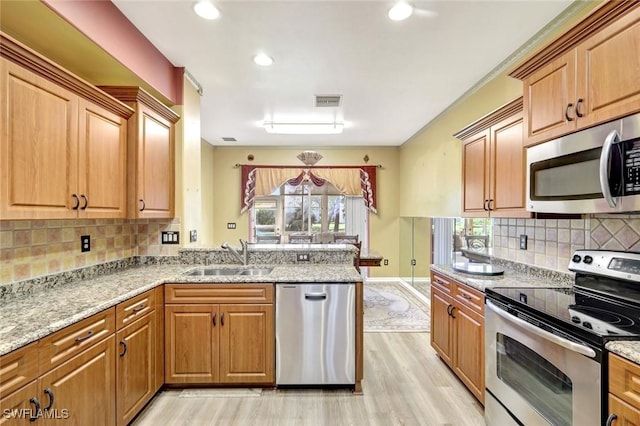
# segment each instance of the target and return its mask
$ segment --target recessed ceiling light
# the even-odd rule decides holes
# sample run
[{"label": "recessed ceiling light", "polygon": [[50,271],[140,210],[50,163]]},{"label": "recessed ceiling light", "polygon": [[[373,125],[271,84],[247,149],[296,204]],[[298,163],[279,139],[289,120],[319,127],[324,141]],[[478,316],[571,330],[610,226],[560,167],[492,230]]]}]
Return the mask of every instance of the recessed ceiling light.
[{"label": "recessed ceiling light", "polygon": [[405,2],[398,2],[388,11],[388,15],[391,20],[398,21],[404,20],[408,18],[413,12],[413,6]]},{"label": "recessed ceiling light", "polygon": [[212,20],[217,19],[220,15],[219,10],[208,0],[202,0],[197,2],[193,7],[197,15],[205,19]]},{"label": "recessed ceiling light", "polygon": [[273,64],[274,60],[269,56],[263,53],[260,53],[253,57],[254,62],[258,65],[263,66],[269,66]]}]

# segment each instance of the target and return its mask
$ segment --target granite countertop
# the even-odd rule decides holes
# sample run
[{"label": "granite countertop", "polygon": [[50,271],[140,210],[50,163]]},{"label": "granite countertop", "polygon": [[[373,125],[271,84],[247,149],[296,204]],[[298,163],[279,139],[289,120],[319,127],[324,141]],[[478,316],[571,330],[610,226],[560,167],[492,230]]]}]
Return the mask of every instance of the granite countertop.
[{"label": "granite countertop", "polygon": [[637,364],[640,364],[640,341],[611,341],[605,344],[605,348],[612,353],[614,353],[628,360]]},{"label": "granite countertop", "polygon": [[431,270],[442,274],[467,285],[477,290],[484,292],[486,288],[497,287],[572,287],[574,279],[573,274],[564,273],[557,271],[537,269],[535,273],[530,270],[522,271],[505,265],[505,270],[504,275],[490,276],[478,276],[454,271],[450,265],[431,265]]},{"label": "granite countertop", "polygon": [[[273,271],[267,275],[241,276],[187,276],[182,273],[203,265],[163,264],[131,267],[121,271],[45,289],[17,298],[0,302],[0,355],[6,354],[61,329],[164,283],[226,283],[325,282],[351,282],[362,281],[361,277],[352,265],[258,265],[258,267],[273,266]],[[239,265],[211,265],[207,268],[238,266],[244,268]]]}]

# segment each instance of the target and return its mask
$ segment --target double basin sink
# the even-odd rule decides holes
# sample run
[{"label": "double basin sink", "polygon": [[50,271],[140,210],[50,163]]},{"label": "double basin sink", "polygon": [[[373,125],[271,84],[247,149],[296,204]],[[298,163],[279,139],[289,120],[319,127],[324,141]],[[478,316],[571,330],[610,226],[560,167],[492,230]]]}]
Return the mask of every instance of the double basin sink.
[{"label": "double basin sink", "polygon": [[256,276],[267,275],[272,272],[273,268],[267,267],[232,268],[206,267],[199,267],[183,273],[186,275],[191,276],[236,276],[240,275],[245,276]]}]

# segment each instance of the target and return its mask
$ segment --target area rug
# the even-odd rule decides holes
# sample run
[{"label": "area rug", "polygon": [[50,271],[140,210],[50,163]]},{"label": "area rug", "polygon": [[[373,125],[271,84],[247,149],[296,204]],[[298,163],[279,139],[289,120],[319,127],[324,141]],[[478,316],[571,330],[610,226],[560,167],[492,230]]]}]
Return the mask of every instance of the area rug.
[{"label": "area rug", "polygon": [[364,287],[364,332],[430,332],[430,306],[414,295],[399,282],[365,282]]}]

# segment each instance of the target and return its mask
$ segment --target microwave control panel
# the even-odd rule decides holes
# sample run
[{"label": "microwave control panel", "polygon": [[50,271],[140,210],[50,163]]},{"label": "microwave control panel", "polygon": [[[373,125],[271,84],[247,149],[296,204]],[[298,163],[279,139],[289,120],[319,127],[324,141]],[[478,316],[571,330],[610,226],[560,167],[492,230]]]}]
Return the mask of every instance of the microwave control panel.
[{"label": "microwave control panel", "polygon": [[640,194],[640,138],[635,139],[623,142],[625,146],[624,147],[624,195],[636,195]]}]

